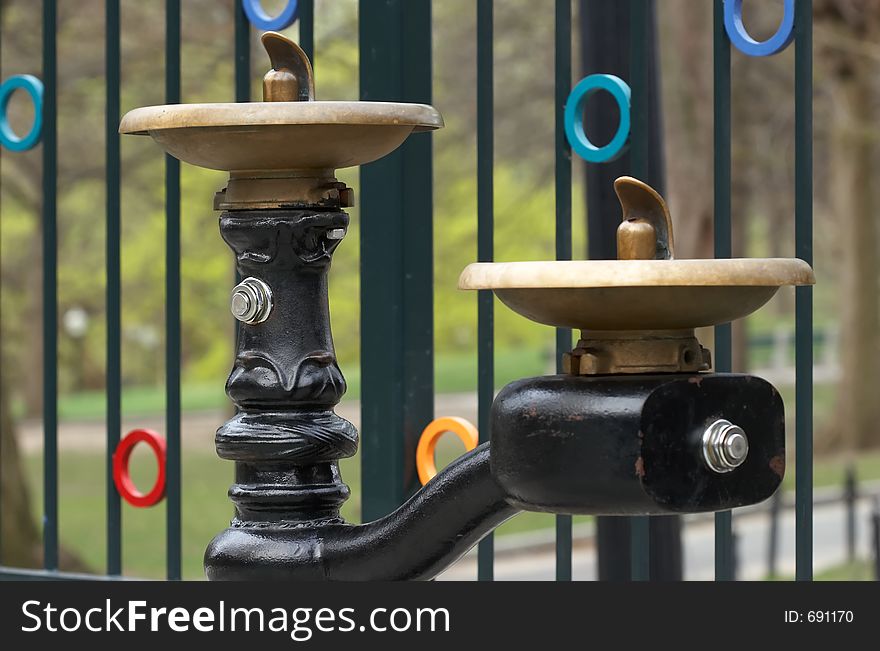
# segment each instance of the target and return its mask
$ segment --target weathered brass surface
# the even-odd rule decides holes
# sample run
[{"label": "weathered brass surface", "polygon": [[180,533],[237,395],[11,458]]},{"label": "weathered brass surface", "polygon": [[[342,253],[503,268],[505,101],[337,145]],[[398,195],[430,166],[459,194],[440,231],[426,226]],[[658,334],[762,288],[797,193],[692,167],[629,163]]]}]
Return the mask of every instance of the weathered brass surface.
[{"label": "weathered brass surface", "polygon": [[354,205],[354,190],[337,181],[333,174],[333,170],[308,170],[301,172],[283,171],[274,171],[251,172],[232,172],[226,187],[215,195],[214,210],[261,209],[281,207],[290,208],[323,207],[332,208],[350,207]]},{"label": "weathered brass surface", "polygon": [[[282,35],[268,32],[261,38],[274,66],[264,80],[264,102],[163,105],[138,108],[126,113],[118,131],[125,134],[149,135],[171,155],[192,165],[231,172],[233,184],[216,203],[226,209],[314,205],[313,200],[325,206],[336,188],[335,170],[367,163],[381,158],[400,146],[411,133],[441,128],[444,122],[438,111],[429,105],[383,102],[315,102],[311,67],[305,55],[297,45]],[[345,192],[333,207],[345,207]],[[285,178],[294,179],[289,185],[284,182]]]},{"label": "weathered brass surface", "polygon": [[778,258],[758,259],[675,260],[671,220],[663,198],[643,182],[623,176],[614,183],[625,217],[618,231],[619,252],[625,259],[597,261],[548,261],[470,264],[459,278],[460,289],[492,289],[503,303],[523,316],[543,324],[582,330],[582,340],[565,361],[571,373],[588,374],[698,371],[709,369],[709,356],[693,336],[693,328],[723,324],[746,316],[764,305],[781,286],[814,284],[813,270],[803,260]]},{"label": "weathered brass surface", "polygon": [[776,292],[780,286],[814,284],[813,274],[808,265],[801,260],[766,259],[760,260],[592,261],[562,262],[482,263],[467,266],[459,280],[460,289],[494,289],[499,299],[516,312],[530,319],[547,325],[592,330],[637,330],[694,328],[722,324],[748,315],[764,305]]},{"label": "weathered brass surface", "polygon": [[652,188],[645,183],[631,177],[619,177],[614,184],[615,190],[622,207],[623,219],[617,231],[618,260],[649,259],[671,260],[674,256],[673,230],[670,214],[663,198]]},{"label": "weathered brass surface", "polygon": [[563,370],[568,373],[579,375],[672,372],[694,372],[707,371],[711,366],[710,352],[701,346],[693,330],[679,330],[633,331],[582,331],[580,340],[572,352],[563,354]]},{"label": "weathered brass surface", "polygon": [[269,57],[272,68],[263,78],[263,101],[314,101],[315,95],[313,72],[310,61],[304,51],[291,41],[275,32],[265,32],[260,39]]}]

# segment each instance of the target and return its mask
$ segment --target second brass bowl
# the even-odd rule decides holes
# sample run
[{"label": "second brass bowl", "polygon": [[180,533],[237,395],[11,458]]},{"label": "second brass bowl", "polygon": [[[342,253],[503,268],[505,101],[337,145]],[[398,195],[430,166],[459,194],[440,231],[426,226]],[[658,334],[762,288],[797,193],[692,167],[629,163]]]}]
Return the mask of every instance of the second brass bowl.
[{"label": "second brass bowl", "polygon": [[459,289],[492,289],[501,301],[517,313],[541,324],[585,330],[660,330],[687,329],[721,324],[747,316],[769,301],[780,286],[815,284],[813,270],[803,260],[778,258],[746,259],[555,261],[496,263],[474,263],[465,268],[459,279]]}]

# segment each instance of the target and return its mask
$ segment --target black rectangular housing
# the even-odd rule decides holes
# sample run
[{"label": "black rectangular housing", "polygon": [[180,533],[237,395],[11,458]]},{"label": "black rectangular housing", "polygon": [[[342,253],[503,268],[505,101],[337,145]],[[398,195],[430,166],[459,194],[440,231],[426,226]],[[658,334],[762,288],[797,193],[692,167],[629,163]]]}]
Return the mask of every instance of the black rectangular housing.
[{"label": "black rectangular housing", "polygon": [[[781,482],[785,471],[784,406],[776,388],[759,377],[737,374],[670,374],[627,376],[580,376],[556,375],[525,379],[507,385],[499,394],[492,407],[491,471],[513,505],[526,510],[562,513],[614,515],[681,513],[725,510],[762,501],[772,495]],[[744,429],[749,442],[748,456],[740,466],[725,474],[712,471],[702,459],[702,435],[707,426],[719,418],[728,420]]]}]

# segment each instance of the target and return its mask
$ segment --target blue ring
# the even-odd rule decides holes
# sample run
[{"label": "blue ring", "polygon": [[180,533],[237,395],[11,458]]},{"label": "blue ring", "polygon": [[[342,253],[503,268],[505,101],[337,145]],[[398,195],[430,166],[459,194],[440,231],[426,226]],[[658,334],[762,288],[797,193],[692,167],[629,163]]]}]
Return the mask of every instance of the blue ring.
[{"label": "blue ring", "polygon": [[755,57],[760,57],[774,55],[784,50],[792,41],[794,37],[795,9],[795,0],[784,0],[784,13],[779,27],[776,33],[766,41],[758,42],[749,35],[742,21],[742,0],[724,0],[724,23],[726,32],[732,44],[744,54]]},{"label": "blue ring", "polygon": [[[31,75],[16,75],[10,77],[0,85],[0,144],[11,151],[25,151],[31,149],[39,142],[41,134],[43,117],[43,98],[44,86],[39,79]],[[10,126],[7,116],[7,107],[12,95],[16,89],[23,89],[29,94],[34,106],[34,119],[30,131],[23,137],[19,137]]]},{"label": "blue ring", "polygon": [[[630,107],[631,89],[621,78],[607,74],[594,74],[583,79],[573,89],[567,100],[564,113],[564,127],[567,138],[574,152],[586,161],[592,163],[600,163],[613,161],[623,154],[626,150],[630,129]],[[619,124],[615,135],[607,145],[596,147],[586,136],[583,126],[583,106],[588,97],[599,90],[608,91],[617,102],[620,112]]]},{"label": "blue ring", "polygon": [[250,22],[259,29],[267,31],[276,31],[284,29],[293,24],[297,20],[298,4],[297,0],[288,0],[287,4],[284,8],[277,16],[273,17],[266,13],[259,0],[243,0],[242,4],[245,12]]}]

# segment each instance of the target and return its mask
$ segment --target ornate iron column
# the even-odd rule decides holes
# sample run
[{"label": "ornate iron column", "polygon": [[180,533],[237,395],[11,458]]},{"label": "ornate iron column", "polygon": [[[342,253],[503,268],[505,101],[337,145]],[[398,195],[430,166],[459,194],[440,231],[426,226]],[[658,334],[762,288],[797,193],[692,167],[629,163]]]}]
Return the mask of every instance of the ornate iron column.
[{"label": "ornate iron column", "polygon": [[346,390],[345,381],[336,360],[330,327],[327,278],[333,252],[347,231],[349,218],[344,212],[317,206],[310,210],[248,210],[223,212],[219,223],[224,240],[235,252],[238,270],[244,280],[232,291],[231,311],[240,322],[235,362],[225,390],[240,411],[217,431],[216,445],[219,456],[236,462],[236,482],[228,492],[238,512],[231,526],[295,526],[304,522],[337,522],[341,505],[350,495],[339,474],[338,460],[355,454],[359,438],[353,425],[332,411]]}]

